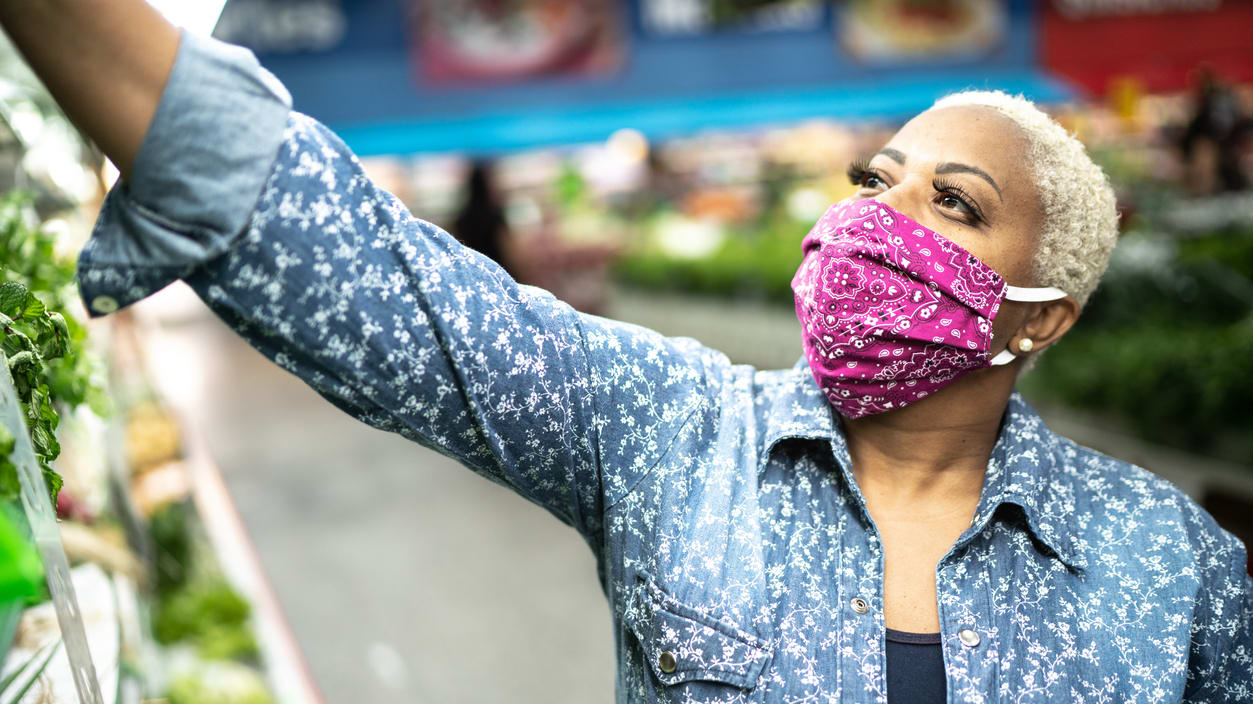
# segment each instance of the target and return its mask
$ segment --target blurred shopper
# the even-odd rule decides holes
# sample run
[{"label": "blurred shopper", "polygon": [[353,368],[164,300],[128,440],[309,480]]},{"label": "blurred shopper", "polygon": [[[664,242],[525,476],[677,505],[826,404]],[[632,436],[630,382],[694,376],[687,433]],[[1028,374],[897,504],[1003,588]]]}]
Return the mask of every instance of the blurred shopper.
[{"label": "blurred shopper", "polygon": [[453,233],[462,243],[490,258],[512,276],[516,275],[505,253],[504,243],[508,235],[508,227],[503,206],[491,178],[491,164],[484,160],[475,160],[472,164],[466,182],[464,202],[452,225]]},{"label": "blurred shopper", "polygon": [[1193,182],[1202,184],[1201,188],[1207,192],[1245,190],[1248,186],[1248,177],[1243,172],[1241,162],[1245,143],[1253,128],[1235,92],[1210,69],[1204,68],[1199,71],[1193,98],[1193,114],[1180,141],[1185,163],[1196,177]]},{"label": "blurred shopper", "polygon": [[[1253,693],[1253,594],[1243,545],[1182,492],[1148,472],[1055,436],[1013,388],[1028,360],[1060,339],[1075,321],[1106,267],[1118,227],[1112,190],[1078,141],[1024,98],[975,91],[948,97],[910,121],[876,153],[850,167],[857,195],[830,207],[807,236],[793,285],[806,354],[789,370],[758,371],[692,341],[577,312],[541,289],[518,286],[505,271],[419,218],[368,180],[346,146],[315,119],[290,110],[287,92],[244,50],[175,31],[141,0],[2,0],[0,19],[61,103],[123,171],[79,260],[80,289],[93,315],[109,314],[181,277],[241,336],[355,418],[434,448],[547,509],[587,539],[613,613],[620,702],[1237,702]],[[562,687],[560,653],[553,658],[553,688]]]}]

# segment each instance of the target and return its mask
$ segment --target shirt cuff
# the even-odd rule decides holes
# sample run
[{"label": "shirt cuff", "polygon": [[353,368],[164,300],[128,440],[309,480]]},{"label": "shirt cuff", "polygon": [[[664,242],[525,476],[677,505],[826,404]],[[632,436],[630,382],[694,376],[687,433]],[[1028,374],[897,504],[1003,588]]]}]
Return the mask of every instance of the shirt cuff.
[{"label": "shirt cuff", "polygon": [[90,238],[78,255],[78,281],[80,294],[91,318],[105,315],[145,297],[227,251],[243,233],[276,160],[291,104],[290,95],[275,77],[259,65],[252,51],[183,31],[175,63],[150,126],[135,159],[129,183],[119,180],[105,198]]}]

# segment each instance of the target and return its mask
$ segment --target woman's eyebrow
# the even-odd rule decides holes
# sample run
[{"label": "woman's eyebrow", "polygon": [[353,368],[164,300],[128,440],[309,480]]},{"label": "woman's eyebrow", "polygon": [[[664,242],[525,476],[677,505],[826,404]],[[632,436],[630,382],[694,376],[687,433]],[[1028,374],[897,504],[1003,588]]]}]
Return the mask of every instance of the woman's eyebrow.
[{"label": "woman's eyebrow", "polygon": [[[993,178],[983,170],[967,164],[951,162],[946,162],[938,165],[935,171],[936,174],[958,173],[969,173],[979,176],[990,184],[996,191],[999,199],[1003,202],[1003,196],[999,187]],[[894,148],[884,147],[877,152],[875,156],[881,155],[886,156],[903,166],[906,162],[906,154]]]},{"label": "woman's eyebrow", "polygon": [[946,162],[938,165],[935,170],[935,174],[962,173],[968,173],[976,175],[988,182],[996,191],[999,199],[1003,202],[1003,197],[999,187],[991,176],[984,171],[976,167],[969,165],[960,163]]},{"label": "woman's eyebrow", "polygon": [[882,155],[889,157],[900,165],[905,165],[906,157],[903,153],[898,150],[888,147],[884,147],[877,152],[875,156]]}]

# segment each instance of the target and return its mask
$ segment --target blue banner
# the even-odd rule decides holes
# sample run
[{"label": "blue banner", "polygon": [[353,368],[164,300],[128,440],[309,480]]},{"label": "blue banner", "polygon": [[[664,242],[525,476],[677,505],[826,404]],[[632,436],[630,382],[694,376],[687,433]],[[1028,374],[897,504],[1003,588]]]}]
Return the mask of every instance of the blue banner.
[{"label": "blue banner", "polygon": [[916,113],[944,93],[965,88],[1001,88],[1046,101],[1066,97],[1066,88],[1037,71],[1034,6],[1026,0],[958,0],[930,3],[899,2],[785,3],[792,15],[762,15],[762,21],[724,21],[701,10],[701,0],[606,1],[596,12],[567,10],[597,3],[534,2],[535,16],[514,18],[512,35],[464,8],[477,3],[448,0],[230,0],[214,35],[250,47],[292,92],[296,107],[333,127],[361,154],[462,150],[488,152],[603,139],[617,128],[632,127],[655,139],[710,128],[786,123],[816,117],[843,119],[897,118]]}]

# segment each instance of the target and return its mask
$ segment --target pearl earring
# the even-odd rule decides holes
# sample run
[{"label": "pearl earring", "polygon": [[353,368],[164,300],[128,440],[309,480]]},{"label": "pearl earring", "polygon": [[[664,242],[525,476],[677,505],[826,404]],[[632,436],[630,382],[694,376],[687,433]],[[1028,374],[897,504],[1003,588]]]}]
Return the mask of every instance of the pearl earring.
[{"label": "pearl earring", "polygon": [[1030,352],[1033,349],[1034,345],[1033,341],[1029,338],[1023,338],[1019,343],[1019,348],[1021,352],[1026,353]]}]

